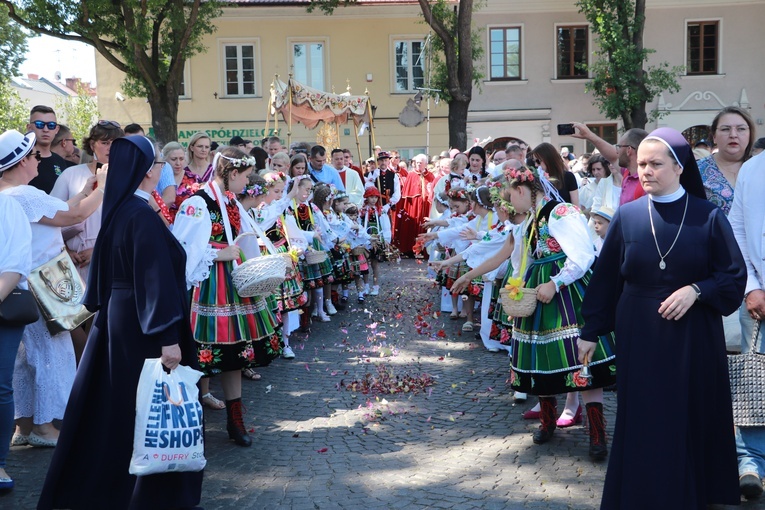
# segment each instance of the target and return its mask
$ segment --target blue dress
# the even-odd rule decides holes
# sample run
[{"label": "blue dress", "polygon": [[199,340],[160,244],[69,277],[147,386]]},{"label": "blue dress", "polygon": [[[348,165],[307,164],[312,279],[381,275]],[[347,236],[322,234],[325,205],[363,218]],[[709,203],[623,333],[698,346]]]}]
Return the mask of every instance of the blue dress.
[{"label": "blue dress", "polygon": [[[708,504],[738,504],[740,499],[730,391],[722,321],[722,316],[733,312],[742,301],[746,279],[744,261],[724,212],[712,203],[694,196],[685,195],[672,203],[651,203],[657,239],[663,254],[671,246],[679,228],[688,196],[687,215],[676,245],[665,258],[666,270],[659,269],[660,260],[649,223],[647,195],[620,207],[612,221],[582,306],[585,323],[581,337],[588,340],[614,329],[616,334],[617,378],[617,415],[601,507],[608,510],[645,509],[703,509]],[[671,293],[694,282],[701,290],[701,297],[680,320],[665,320],[657,313],[660,305]]]}]

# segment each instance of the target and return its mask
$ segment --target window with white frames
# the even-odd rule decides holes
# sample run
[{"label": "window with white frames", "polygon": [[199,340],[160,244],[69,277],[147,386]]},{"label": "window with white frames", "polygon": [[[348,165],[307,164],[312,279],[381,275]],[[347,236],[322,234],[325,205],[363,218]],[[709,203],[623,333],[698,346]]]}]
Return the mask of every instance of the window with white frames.
[{"label": "window with white frames", "polygon": [[291,45],[291,56],[294,76],[296,80],[309,86],[324,91],[325,89],[325,50],[326,44],[323,42],[293,42]]},{"label": "window with white frames", "polygon": [[416,91],[418,87],[424,87],[425,63],[424,44],[424,40],[396,40],[394,43],[394,57],[393,61],[394,65],[394,93],[411,93]]},{"label": "window with white frames", "polygon": [[517,80],[521,78],[521,27],[497,27],[489,29],[490,45],[490,80]]},{"label": "window with white frames", "polygon": [[187,60],[184,64],[184,68],[179,89],[179,99],[190,99],[191,97],[190,65]]},{"label": "window with white frames", "polygon": [[256,78],[256,44],[252,42],[234,43],[228,42],[223,44],[224,70],[224,84],[225,96],[230,97],[255,96],[258,94],[258,90]]}]

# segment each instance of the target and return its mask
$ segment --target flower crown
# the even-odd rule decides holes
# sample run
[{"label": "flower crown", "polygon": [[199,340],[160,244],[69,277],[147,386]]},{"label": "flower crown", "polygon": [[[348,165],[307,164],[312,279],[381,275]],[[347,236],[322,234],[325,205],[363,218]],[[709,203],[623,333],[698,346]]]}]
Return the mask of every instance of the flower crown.
[{"label": "flower crown", "polygon": [[450,199],[466,201],[469,200],[468,191],[464,188],[458,187],[460,188],[452,188],[448,191],[448,195]]},{"label": "flower crown", "polygon": [[258,184],[249,185],[245,186],[244,190],[244,194],[245,194],[251,197],[256,197],[260,196],[267,195],[269,192],[267,188]]},{"label": "flower crown", "polygon": [[502,209],[509,214],[515,214],[515,211],[511,203],[511,202],[504,200],[501,195],[502,189],[502,184],[495,182],[488,185],[490,191],[490,195],[495,208]]},{"label": "flower crown", "polygon": [[230,162],[233,166],[237,168],[245,167],[254,167],[256,164],[256,159],[250,156],[246,156],[242,158],[232,158],[221,154],[220,157]]},{"label": "flower crown", "polygon": [[286,182],[287,179],[285,174],[282,172],[270,172],[266,175],[270,175],[274,174],[279,178],[277,179],[273,179],[269,177],[265,177],[266,184],[268,187],[272,187],[278,183],[281,182]]},{"label": "flower crown", "polygon": [[334,195],[334,199],[337,201],[348,198],[349,197],[347,193],[344,191],[337,191],[337,193],[338,194]]},{"label": "flower crown", "polygon": [[533,182],[537,178],[532,170],[525,167],[522,167],[518,169],[512,168],[507,171],[505,175],[508,180],[514,180],[520,182]]}]

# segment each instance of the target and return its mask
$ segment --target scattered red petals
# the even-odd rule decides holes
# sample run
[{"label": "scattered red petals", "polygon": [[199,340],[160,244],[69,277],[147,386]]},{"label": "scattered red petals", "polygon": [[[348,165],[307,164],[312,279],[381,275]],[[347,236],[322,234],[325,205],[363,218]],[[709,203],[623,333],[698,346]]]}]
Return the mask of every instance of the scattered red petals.
[{"label": "scattered red petals", "polygon": [[324,447],[322,448],[318,450],[317,449],[317,453],[325,453],[329,450],[328,449],[327,447]]},{"label": "scattered red petals", "polygon": [[442,329],[437,332],[437,336],[440,338],[445,338],[446,336],[446,332]]}]

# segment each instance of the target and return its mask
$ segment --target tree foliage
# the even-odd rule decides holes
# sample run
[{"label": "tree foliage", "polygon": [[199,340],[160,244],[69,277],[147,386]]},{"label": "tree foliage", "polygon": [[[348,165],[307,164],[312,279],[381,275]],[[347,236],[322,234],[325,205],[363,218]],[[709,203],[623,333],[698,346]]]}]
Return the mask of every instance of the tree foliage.
[{"label": "tree foliage", "polygon": [[596,103],[601,113],[611,119],[622,118],[625,129],[644,128],[649,119],[654,120],[661,114],[656,110],[646,114],[646,105],[663,91],[676,92],[681,90],[676,78],[682,71],[683,67],[672,67],[666,62],[645,67],[649,56],[656,51],[644,48],[643,35],[645,24],[645,0],[577,0],[576,4],[598,35],[597,60],[588,67],[593,77],[586,89],[594,94]]},{"label": "tree foliage", "polygon": [[4,81],[10,79],[18,74],[19,66],[23,63],[27,49],[27,42],[28,34],[23,30],[21,26],[10,19],[7,7],[0,5],[0,81]]},{"label": "tree foliage", "polygon": [[0,133],[10,129],[14,129],[24,133],[26,130],[26,126],[29,119],[29,107],[26,100],[22,100],[18,93],[14,89],[8,80],[4,80],[0,79]]},{"label": "tree foliage", "polygon": [[99,120],[99,113],[96,101],[87,93],[86,89],[82,84],[78,84],[76,92],[77,96],[71,97],[66,100],[61,100],[57,101],[56,112],[72,133],[75,140],[82,140],[89,134],[91,127]]},{"label": "tree foliage", "polygon": [[185,61],[194,55],[203,51],[202,38],[216,30],[212,20],[220,14],[220,2],[211,0],[0,0],[8,8],[11,18],[34,32],[68,40],[80,41],[92,45],[111,64],[126,75],[124,91],[131,96],[146,96],[152,109],[152,121],[157,137],[162,141],[173,141],[176,137],[178,99]]},{"label": "tree foliage", "polygon": [[[434,66],[431,87],[442,91],[439,95],[445,99],[449,106],[449,145],[465,151],[467,143],[467,114],[472,95],[473,82],[479,83],[482,78],[481,69],[474,66],[474,61],[479,59],[483,53],[480,35],[472,31],[472,13],[478,8],[480,3],[473,0],[460,0],[458,4],[444,0],[418,0],[424,19],[436,35],[435,42],[432,49],[435,55],[443,54],[443,60],[438,57],[434,58]],[[358,0],[311,0],[307,11],[318,9],[330,15],[336,8],[356,3]]]}]

